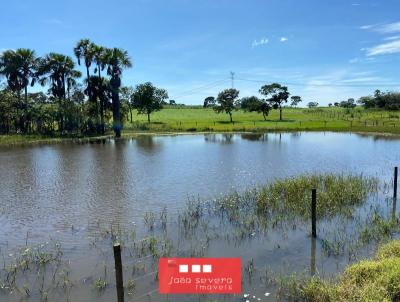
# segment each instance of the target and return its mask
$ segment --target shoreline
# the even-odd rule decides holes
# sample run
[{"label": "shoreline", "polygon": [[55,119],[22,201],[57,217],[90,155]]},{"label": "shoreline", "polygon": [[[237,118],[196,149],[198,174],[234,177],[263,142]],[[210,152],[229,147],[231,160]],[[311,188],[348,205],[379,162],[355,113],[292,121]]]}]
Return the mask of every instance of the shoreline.
[{"label": "shoreline", "polygon": [[[226,131],[146,131],[124,131],[120,139],[126,139],[135,138],[139,136],[169,136],[192,135],[217,134],[253,134],[278,133],[313,132],[351,133],[363,135],[399,138],[400,140],[400,133],[396,133],[388,131],[380,131],[376,129],[366,130],[354,129],[342,129],[320,128],[309,129],[305,128],[303,129],[265,129],[253,131],[238,130]],[[100,143],[105,140],[116,139],[113,134],[97,136],[75,137],[38,137],[34,135],[27,135],[14,134],[10,135],[0,135],[0,147],[16,147],[21,146],[48,145],[70,143],[82,144],[87,143]]]}]

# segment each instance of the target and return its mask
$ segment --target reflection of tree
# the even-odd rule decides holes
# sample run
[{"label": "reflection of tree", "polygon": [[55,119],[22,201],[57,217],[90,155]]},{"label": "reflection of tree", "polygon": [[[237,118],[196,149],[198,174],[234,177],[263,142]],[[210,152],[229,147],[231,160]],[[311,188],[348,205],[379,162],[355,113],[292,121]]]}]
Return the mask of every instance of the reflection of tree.
[{"label": "reflection of tree", "polygon": [[398,135],[382,134],[376,134],[360,133],[356,133],[357,136],[364,138],[371,138],[375,141],[383,140],[384,141],[397,141],[399,140],[399,136]]},{"label": "reflection of tree", "polygon": [[254,141],[267,141],[268,139],[268,134],[261,134],[251,133],[247,133],[245,134],[241,134],[241,138],[245,140]]},{"label": "reflection of tree", "polygon": [[225,144],[229,144],[233,143],[234,134],[205,134],[204,137],[206,142],[218,143]]},{"label": "reflection of tree", "polygon": [[161,142],[158,140],[153,137],[155,136],[149,135],[141,135],[143,136],[139,136],[135,139],[137,147],[149,153],[153,153],[157,152],[161,150]]},{"label": "reflection of tree", "polygon": [[299,138],[301,136],[301,132],[291,132],[290,136],[291,136],[292,139]]}]

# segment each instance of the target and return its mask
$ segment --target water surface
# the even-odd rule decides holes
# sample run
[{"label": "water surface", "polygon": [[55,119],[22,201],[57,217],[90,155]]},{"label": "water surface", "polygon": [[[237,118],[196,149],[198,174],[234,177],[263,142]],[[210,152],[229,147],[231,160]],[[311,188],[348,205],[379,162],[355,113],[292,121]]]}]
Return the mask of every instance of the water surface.
[{"label": "water surface", "polygon": [[[25,245],[45,242],[53,238],[59,240],[65,249],[84,260],[78,264],[91,270],[93,263],[87,259],[91,257],[88,251],[87,236],[114,225],[124,228],[135,226],[143,229],[143,214],[148,211],[159,212],[167,206],[169,215],[173,216],[183,209],[188,199],[193,197],[205,200],[236,190],[240,191],[284,177],[313,172],[360,173],[377,177],[390,183],[394,166],[400,162],[400,140],[392,137],[378,137],[346,133],[318,133],[225,134],[188,135],[174,136],[141,136],[130,140],[110,141],[99,144],[68,144],[4,148],[0,149],[0,246],[3,253]],[[265,238],[226,252],[226,248],[217,244],[210,248],[207,255],[218,256],[241,256],[253,245],[253,258],[262,260],[279,258],[280,263],[286,263],[289,267],[295,262],[304,265],[297,260],[310,252],[309,244],[304,245],[304,232],[296,231],[290,233],[278,252],[275,243],[266,246]],[[93,298],[93,293],[80,289],[72,294],[72,301],[85,301]],[[112,290],[99,297],[105,301],[115,296]],[[142,293],[149,290],[154,288],[143,288]]]}]

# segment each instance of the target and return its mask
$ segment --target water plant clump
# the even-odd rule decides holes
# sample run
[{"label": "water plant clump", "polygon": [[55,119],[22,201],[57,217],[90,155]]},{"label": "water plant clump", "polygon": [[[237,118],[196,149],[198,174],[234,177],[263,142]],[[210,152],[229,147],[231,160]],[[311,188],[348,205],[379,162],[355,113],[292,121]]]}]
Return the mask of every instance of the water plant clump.
[{"label": "water plant clump", "polygon": [[378,179],[371,177],[366,177],[362,175],[347,175],[324,174],[320,175],[304,175],[282,179],[275,182],[262,188],[257,195],[256,204],[258,210],[264,212],[290,213],[307,219],[310,217],[311,189],[317,189],[317,216],[328,218],[340,214],[351,215],[354,206],[360,205],[366,201],[367,196],[378,189]]},{"label": "water plant clump", "polygon": [[[303,175],[281,179],[266,185],[248,190],[242,193],[236,192],[212,201],[208,203],[209,212],[216,214],[228,221],[246,234],[251,234],[257,230],[266,230],[269,226],[273,228],[277,227],[288,221],[302,221],[309,220],[311,216],[311,189],[317,189],[317,213],[318,219],[330,219],[339,215],[347,218],[351,218],[356,207],[363,205],[371,194],[378,191],[378,180],[373,177],[368,177],[361,175],[348,175],[323,174],[319,175]],[[296,228],[295,223],[291,227]]]}]

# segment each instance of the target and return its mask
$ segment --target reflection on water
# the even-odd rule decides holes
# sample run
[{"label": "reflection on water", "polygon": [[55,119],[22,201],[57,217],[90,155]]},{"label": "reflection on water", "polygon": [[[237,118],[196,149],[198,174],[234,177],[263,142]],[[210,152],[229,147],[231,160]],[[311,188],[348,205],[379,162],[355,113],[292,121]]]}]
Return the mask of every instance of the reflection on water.
[{"label": "reflection on water", "polygon": [[162,140],[158,139],[158,138],[151,135],[141,135],[143,136],[138,136],[135,140],[137,146],[144,152],[146,152],[150,154],[154,154],[162,150]]},{"label": "reflection on water", "polygon": [[268,138],[268,134],[253,134],[249,133],[247,134],[241,134],[241,139],[247,140],[250,141],[266,141]]},{"label": "reflection on water", "polygon": [[232,143],[234,138],[234,134],[205,134],[204,136],[204,140],[207,142],[217,143],[226,144],[230,144]]},{"label": "reflection on water", "polygon": [[312,236],[310,238],[311,242],[310,247],[311,245],[310,265],[310,272],[311,276],[314,276],[316,272],[316,238]]}]

